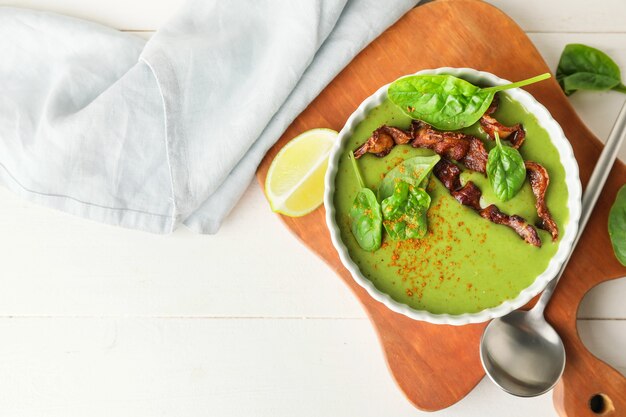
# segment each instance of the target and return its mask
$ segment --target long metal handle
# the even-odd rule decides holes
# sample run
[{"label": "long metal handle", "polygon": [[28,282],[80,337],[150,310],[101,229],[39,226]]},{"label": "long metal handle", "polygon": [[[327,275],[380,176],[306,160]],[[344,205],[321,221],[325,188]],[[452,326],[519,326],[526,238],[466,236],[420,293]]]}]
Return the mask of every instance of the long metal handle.
[{"label": "long metal handle", "polygon": [[542,314],[553,293],[560,278],[563,273],[572,254],[585,228],[610,172],[617,155],[626,135],[626,102],[622,108],[613,127],[603,150],[596,164],[583,195],[581,215],[578,231],[569,254],[562,265],[560,271],[556,276],[548,285],[532,310],[534,314]]}]

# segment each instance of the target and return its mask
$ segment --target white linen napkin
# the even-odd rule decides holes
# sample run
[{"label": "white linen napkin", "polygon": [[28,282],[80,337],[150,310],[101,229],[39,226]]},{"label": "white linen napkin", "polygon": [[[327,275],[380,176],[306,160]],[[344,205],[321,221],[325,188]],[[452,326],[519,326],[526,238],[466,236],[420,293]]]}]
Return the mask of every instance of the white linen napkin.
[{"label": "white linen napkin", "polygon": [[149,41],[96,24],[50,13],[0,7],[0,182],[27,199],[97,221],[158,233],[170,233],[181,223],[200,233],[214,233],[250,183],[259,161],[288,125],[357,53],[416,4],[416,0],[268,0],[246,1],[191,0]]}]

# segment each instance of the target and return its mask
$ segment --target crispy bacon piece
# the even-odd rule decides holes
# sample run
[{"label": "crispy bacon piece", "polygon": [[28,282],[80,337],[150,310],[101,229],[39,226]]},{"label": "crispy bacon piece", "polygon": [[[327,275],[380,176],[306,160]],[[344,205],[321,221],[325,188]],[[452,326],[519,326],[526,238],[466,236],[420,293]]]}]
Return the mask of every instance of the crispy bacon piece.
[{"label": "crispy bacon piece", "polygon": [[480,207],[481,190],[471,181],[462,186],[459,178],[461,171],[455,164],[444,158],[439,161],[435,166],[433,170],[435,175],[451,193],[454,198],[462,204],[472,208],[478,212],[480,216],[497,224],[505,225],[511,228],[523,239],[528,243],[537,247],[541,247],[541,241],[535,228],[518,215],[509,216],[502,212],[493,204],[483,209]]},{"label": "crispy bacon piece", "polygon": [[452,192],[457,190],[462,187],[460,180],[460,176],[461,172],[460,168],[456,165],[448,160],[444,158],[442,159],[434,166],[433,171],[435,175],[444,185],[448,190]]},{"label": "crispy bacon piece", "polygon": [[518,149],[523,143],[525,139],[525,131],[522,125],[519,123],[509,127],[501,124],[494,118],[486,114],[481,117],[480,122],[481,126],[492,140],[495,140],[495,132],[497,131],[501,139],[508,139],[510,142],[513,148]]},{"label": "crispy bacon piece", "polygon": [[517,215],[508,216],[500,211],[496,206],[492,204],[479,212],[480,216],[493,222],[493,223],[505,225],[511,228],[528,243],[537,247],[541,247],[541,241],[535,228],[529,224],[521,217]]},{"label": "crispy bacon piece", "polygon": [[486,167],[488,158],[488,154],[484,146],[483,142],[479,139],[473,136],[469,136],[469,142],[470,142],[468,151],[464,157],[460,161],[468,168],[477,172],[486,173]]},{"label": "crispy bacon piece", "polygon": [[529,181],[534,195],[536,199],[535,205],[537,210],[538,215],[541,221],[538,227],[549,232],[551,234],[553,242],[557,240],[559,235],[558,228],[547,207],[545,200],[545,194],[550,182],[549,176],[547,170],[538,163],[530,161],[526,161],[525,164]]},{"label": "crispy bacon piece", "polygon": [[509,140],[513,148],[518,149],[523,143],[525,139],[525,131],[522,125],[519,123],[509,127],[502,124],[491,116],[497,109],[499,102],[498,96],[496,94],[491,104],[485,113],[480,119],[479,121],[482,127],[488,135],[491,140],[495,140],[495,132],[497,131],[500,138]]},{"label": "crispy bacon piece", "polygon": [[411,142],[412,146],[418,148],[428,148],[440,155],[447,158],[458,161],[466,155],[469,149],[469,141],[464,133],[456,132],[444,132],[436,130],[431,126],[423,122],[414,120],[411,126],[411,133],[413,138]]},{"label": "crispy bacon piece", "polygon": [[359,158],[366,153],[372,153],[379,157],[385,157],[395,145],[410,143],[413,147],[417,147],[430,149],[445,157],[462,163],[468,168],[478,172],[485,173],[488,154],[481,140],[473,136],[458,132],[440,131],[421,121],[413,121],[410,132],[406,132],[400,129],[384,125],[374,131],[371,137],[354,151],[355,158]]},{"label": "crispy bacon piece", "polygon": [[478,172],[485,173],[488,154],[481,140],[473,136],[458,132],[440,131],[421,121],[413,120],[411,127],[411,135],[413,139],[410,144],[414,147],[421,147],[431,149],[443,157],[458,161],[462,163],[468,168]]},{"label": "crispy bacon piece", "polygon": [[469,181],[461,188],[455,191],[451,191],[451,195],[459,202],[464,205],[468,206],[479,212],[481,211],[480,200],[482,194],[481,191],[473,182]]},{"label": "crispy bacon piece", "polygon": [[408,143],[411,139],[410,135],[402,130],[394,127],[383,125],[374,131],[369,139],[362,145],[354,151],[355,158],[357,159],[366,153],[372,153],[379,157],[383,157],[387,155],[395,145],[404,144]]}]

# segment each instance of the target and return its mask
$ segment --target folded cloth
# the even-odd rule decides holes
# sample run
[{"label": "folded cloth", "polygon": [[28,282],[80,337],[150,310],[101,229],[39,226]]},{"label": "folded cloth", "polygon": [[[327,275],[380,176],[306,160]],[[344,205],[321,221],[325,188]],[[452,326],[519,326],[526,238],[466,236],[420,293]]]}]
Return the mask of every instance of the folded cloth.
[{"label": "folded cloth", "polygon": [[181,223],[200,233],[215,233],[250,182],[261,159],[289,124],[359,51],[416,4],[416,0],[268,0],[246,1],[191,0],[148,41],[89,22],[53,14],[5,7],[0,10],[0,182],[27,199],[97,221],[158,233],[170,233]]}]

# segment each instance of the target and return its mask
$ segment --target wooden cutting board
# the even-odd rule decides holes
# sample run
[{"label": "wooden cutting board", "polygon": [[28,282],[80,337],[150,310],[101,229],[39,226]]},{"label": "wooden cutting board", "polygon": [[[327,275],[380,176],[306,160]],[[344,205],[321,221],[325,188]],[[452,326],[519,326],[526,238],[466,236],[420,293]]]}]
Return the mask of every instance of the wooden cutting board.
[{"label": "wooden cutting board", "polygon": [[[287,141],[306,130],[317,127],[328,127],[338,131],[358,105],[381,86],[399,77],[422,69],[448,66],[473,68],[490,72],[509,80],[521,80],[550,70],[529,39],[517,24],[495,7],[476,0],[438,0],[415,8],[368,46],[339,74],[292,124],[266,156],[258,170],[258,178],[262,186],[271,160]],[[450,406],[468,394],[484,375],[478,355],[479,340],[485,324],[456,327],[418,322],[393,312],[374,300],[355,282],[341,263],[331,243],[321,208],[302,218],[283,218],[284,223],[309,247],[329,264],[362,303],[379,335],[390,371],[410,402],[422,410],[437,410]],[[626,417],[626,379],[619,373],[590,354],[580,341],[576,327],[576,310],[585,293],[598,283],[626,275],[626,269],[614,259],[607,231],[607,214],[620,185],[626,182],[626,166],[617,161],[594,214],[547,311],[548,318],[564,339],[567,355],[567,364],[562,380],[554,391],[554,406],[563,417],[597,416],[591,409],[603,408],[606,416]],[[582,123],[555,81],[552,79],[526,88],[547,107],[563,128],[574,149],[584,186],[603,146]]]}]

